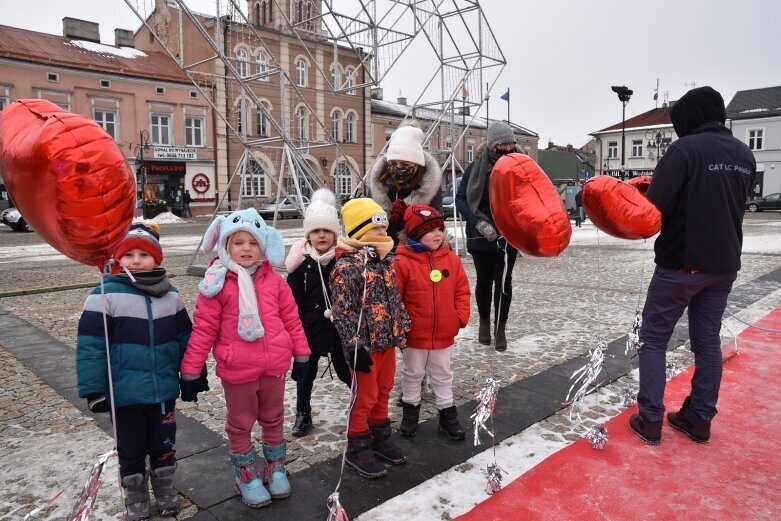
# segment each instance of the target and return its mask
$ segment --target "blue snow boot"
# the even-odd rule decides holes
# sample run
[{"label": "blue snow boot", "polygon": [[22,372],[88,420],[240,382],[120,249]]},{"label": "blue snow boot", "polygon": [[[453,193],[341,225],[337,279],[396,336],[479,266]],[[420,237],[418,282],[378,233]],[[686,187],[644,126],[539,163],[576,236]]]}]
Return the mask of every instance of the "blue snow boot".
[{"label": "blue snow boot", "polygon": [[255,449],[253,449],[248,454],[229,454],[230,460],[234,467],[235,471],[235,488],[240,494],[244,503],[253,508],[259,508],[267,505],[271,503],[271,497],[258,476],[258,470],[255,463],[256,455]]},{"label": "blue snow boot", "polygon": [[263,473],[263,481],[266,485],[273,499],[278,499],[287,498],[291,493],[291,487],[287,475],[285,466],[286,450],[286,443],[284,439],[280,445],[272,446],[263,443],[263,452],[266,462]]}]

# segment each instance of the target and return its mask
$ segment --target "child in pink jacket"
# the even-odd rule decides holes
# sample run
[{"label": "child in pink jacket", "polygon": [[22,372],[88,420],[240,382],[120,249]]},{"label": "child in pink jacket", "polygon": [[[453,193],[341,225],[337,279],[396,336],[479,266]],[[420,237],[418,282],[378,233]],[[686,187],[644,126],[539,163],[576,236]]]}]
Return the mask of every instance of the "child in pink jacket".
[{"label": "child in pink jacket", "polygon": [[[283,435],[285,379],[293,357],[293,379],[298,380],[305,374],[310,352],[291,290],[285,281],[270,264],[281,265],[284,260],[284,246],[280,233],[266,224],[253,208],[234,212],[226,217],[218,216],[207,229],[204,249],[216,249],[218,255],[199,284],[200,293],[196,305],[193,330],[180,368],[183,401],[196,400],[201,370],[211,350],[216,361],[216,374],[222,381],[227,411],[225,426],[230,448],[230,459],[235,469],[235,487],[249,507],[267,506],[272,499],[289,497],[291,490],[285,471],[286,444]],[[255,462],[256,454],[251,435],[256,421],[261,425],[263,454],[266,461],[260,477]]]}]

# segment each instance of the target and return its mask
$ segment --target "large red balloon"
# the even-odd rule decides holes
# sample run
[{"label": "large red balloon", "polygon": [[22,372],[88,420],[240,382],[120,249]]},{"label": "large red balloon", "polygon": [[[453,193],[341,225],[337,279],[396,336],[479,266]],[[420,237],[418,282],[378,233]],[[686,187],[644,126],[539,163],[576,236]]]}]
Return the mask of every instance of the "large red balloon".
[{"label": "large red balloon", "polygon": [[596,227],[608,234],[618,238],[627,239],[645,239],[651,237],[659,232],[661,228],[661,215],[657,208],[648,200],[638,188],[609,176],[597,176],[588,180],[583,187],[582,201],[586,213]]},{"label": "large red balloon", "polygon": [[18,100],[0,112],[0,172],[11,197],[28,223],[52,246],[65,255],[81,263],[102,268],[126,233],[133,217],[135,205],[135,181],[126,160],[114,140],[92,119],[66,111],[46,100]]},{"label": "large red balloon", "polygon": [[490,197],[491,211],[497,228],[508,242],[522,252],[533,256],[546,257],[558,255],[568,246],[572,231],[566,209],[560,195],[547,176],[535,161],[525,154],[514,153],[503,156],[494,166],[490,178]]},{"label": "large red balloon", "polygon": [[647,194],[648,189],[649,189],[652,177],[649,175],[640,176],[631,178],[626,181],[627,184],[634,187],[644,195]]}]

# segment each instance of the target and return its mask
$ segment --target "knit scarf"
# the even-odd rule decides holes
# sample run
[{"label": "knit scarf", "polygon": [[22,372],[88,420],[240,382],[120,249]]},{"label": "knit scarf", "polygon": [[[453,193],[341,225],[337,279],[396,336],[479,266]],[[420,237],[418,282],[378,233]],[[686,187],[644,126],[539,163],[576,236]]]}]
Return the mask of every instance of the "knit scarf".
[{"label": "knit scarf", "polygon": [[493,164],[490,160],[490,153],[486,147],[473,166],[470,175],[466,189],[466,198],[470,211],[478,218],[489,222],[493,221],[480,209],[480,205]]},{"label": "knit scarf", "polygon": [[265,331],[260,318],[252,275],[258,268],[257,264],[248,268],[243,267],[229,258],[226,264],[218,257],[207,270],[203,279],[199,284],[199,289],[204,296],[211,298],[218,294],[223,288],[227,271],[231,271],[237,275],[238,282],[239,304],[238,333],[241,338],[247,341],[253,341],[264,336]]},{"label": "knit scarf", "polygon": [[327,265],[335,256],[335,247],[331,247],[328,251],[322,254],[318,253],[316,249],[315,249],[308,240],[305,244],[305,248],[308,255],[314,260],[323,266]]},{"label": "knit scarf", "polygon": [[389,254],[392,249],[394,244],[392,238],[387,236],[364,236],[368,239],[360,241],[346,237],[340,237],[338,240],[338,245],[345,250],[350,251],[355,251],[360,250],[365,247],[368,247],[378,255],[380,260],[382,260]]},{"label": "knit scarf", "polygon": [[159,298],[171,291],[172,285],[166,274],[166,270],[162,268],[154,268],[153,270],[144,272],[133,272],[133,281],[127,274],[120,274],[119,276],[129,279],[130,283],[135,287],[153,297]]}]

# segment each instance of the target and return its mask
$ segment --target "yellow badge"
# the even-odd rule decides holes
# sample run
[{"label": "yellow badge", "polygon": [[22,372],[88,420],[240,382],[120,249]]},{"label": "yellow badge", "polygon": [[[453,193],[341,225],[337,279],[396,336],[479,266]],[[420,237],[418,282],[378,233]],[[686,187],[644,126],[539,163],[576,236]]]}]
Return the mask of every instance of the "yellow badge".
[{"label": "yellow badge", "polygon": [[435,269],[430,272],[430,280],[436,283],[442,280],[442,272],[439,270]]}]

